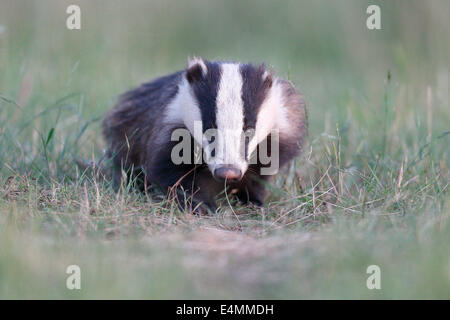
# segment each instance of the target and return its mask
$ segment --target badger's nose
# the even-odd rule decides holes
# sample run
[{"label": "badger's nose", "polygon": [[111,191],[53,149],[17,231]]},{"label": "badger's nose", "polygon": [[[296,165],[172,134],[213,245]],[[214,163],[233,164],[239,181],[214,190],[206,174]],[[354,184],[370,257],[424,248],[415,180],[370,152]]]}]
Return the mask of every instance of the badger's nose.
[{"label": "badger's nose", "polygon": [[228,166],[223,166],[225,167],[220,167],[214,170],[214,177],[217,179],[221,179],[229,181],[233,181],[240,180],[242,175],[242,171],[234,167]]}]

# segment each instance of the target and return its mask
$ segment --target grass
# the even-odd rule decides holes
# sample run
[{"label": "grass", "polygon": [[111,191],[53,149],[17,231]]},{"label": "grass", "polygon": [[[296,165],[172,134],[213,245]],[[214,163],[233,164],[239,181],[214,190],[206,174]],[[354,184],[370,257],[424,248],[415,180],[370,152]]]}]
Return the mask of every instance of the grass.
[{"label": "grass", "polygon": [[[382,3],[382,31],[370,31],[365,28],[365,3],[360,1],[310,1],[276,4],[269,1],[219,1],[214,3],[197,0],[189,3],[171,1],[133,2],[126,6],[117,1],[82,2],[82,31],[65,30],[65,9],[70,2],[57,1],[0,3],[0,298],[308,298],[358,298],[369,299],[450,298],[450,213],[449,172],[450,112],[448,86],[450,24],[446,15],[450,6],[445,0],[426,4],[419,1]],[[282,76],[294,81],[305,95],[309,113],[309,140],[301,157],[274,180],[264,209],[223,204],[217,215],[199,217],[180,212],[174,202],[157,194],[138,194],[129,184],[114,194],[108,182],[76,167],[76,159],[101,159],[104,146],[99,120],[118,94],[139,83],[183,67],[187,56],[197,54],[205,57],[267,62]],[[67,290],[65,269],[73,263],[81,266],[82,290]],[[367,266],[375,264],[381,267],[381,290],[367,290]]]}]

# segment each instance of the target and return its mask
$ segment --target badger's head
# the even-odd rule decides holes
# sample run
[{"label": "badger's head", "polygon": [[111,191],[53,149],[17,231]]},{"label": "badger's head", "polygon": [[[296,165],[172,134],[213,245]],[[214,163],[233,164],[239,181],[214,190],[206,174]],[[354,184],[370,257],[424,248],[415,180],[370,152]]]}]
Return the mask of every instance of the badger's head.
[{"label": "badger's head", "polygon": [[180,88],[179,96],[185,96],[180,103],[182,121],[196,141],[202,146],[208,167],[215,179],[221,180],[236,181],[240,180],[248,169],[250,157],[256,149],[258,144],[268,136],[272,130],[277,128],[283,116],[282,111],[280,91],[277,87],[277,82],[263,65],[256,67],[252,65],[229,62],[211,62],[197,58],[189,60],[188,66],[183,75],[183,82]]}]

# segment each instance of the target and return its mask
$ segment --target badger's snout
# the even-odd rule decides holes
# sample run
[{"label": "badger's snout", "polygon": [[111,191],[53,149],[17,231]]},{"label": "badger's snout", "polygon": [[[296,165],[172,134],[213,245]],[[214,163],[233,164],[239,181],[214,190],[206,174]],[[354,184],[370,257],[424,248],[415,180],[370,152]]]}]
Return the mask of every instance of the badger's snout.
[{"label": "badger's snout", "polygon": [[231,166],[223,166],[215,169],[213,175],[215,179],[220,180],[233,181],[237,181],[241,179],[242,177],[242,171],[239,169],[235,167]]}]

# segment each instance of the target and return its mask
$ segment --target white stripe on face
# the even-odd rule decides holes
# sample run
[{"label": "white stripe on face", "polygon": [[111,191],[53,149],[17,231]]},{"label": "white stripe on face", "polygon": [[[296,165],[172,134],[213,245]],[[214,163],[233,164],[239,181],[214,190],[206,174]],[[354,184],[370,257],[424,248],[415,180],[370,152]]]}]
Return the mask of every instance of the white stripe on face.
[{"label": "white stripe on face", "polygon": [[247,168],[247,164],[242,153],[241,146],[241,136],[243,132],[244,120],[244,108],[242,98],[242,91],[243,81],[240,69],[239,64],[226,63],[221,65],[222,72],[216,102],[217,109],[216,112],[216,121],[218,132],[218,137],[215,159],[210,165],[210,170],[214,173],[214,169],[222,164],[227,164],[232,165],[240,169],[244,173]]},{"label": "white stripe on face", "polygon": [[[191,89],[187,81],[184,76],[178,88],[178,93],[174,99],[167,107],[165,114],[164,122],[167,124],[174,124],[183,123],[191,133],[196,141],[201,144],[202,142],[201,131],[202,133],[202,125],[201,112],[197,102],[195,99]],[[199,130],[194,130],[197,125],[201,125]],[[196,137],[195,133],[199,132]]]},{"label": "white stripe on face", "polygon": [[282,89],[278,82],[279,81],[274,81],[273,85],[261,106],[257,118],[255,136],[250,142],[248,149],[249,154],[255,151],[257,145],[263,141],[271,132],[271,130],[278,130],[278,134],[282,134],[289,131],[289,126],[287,121],[283,99]]}]

